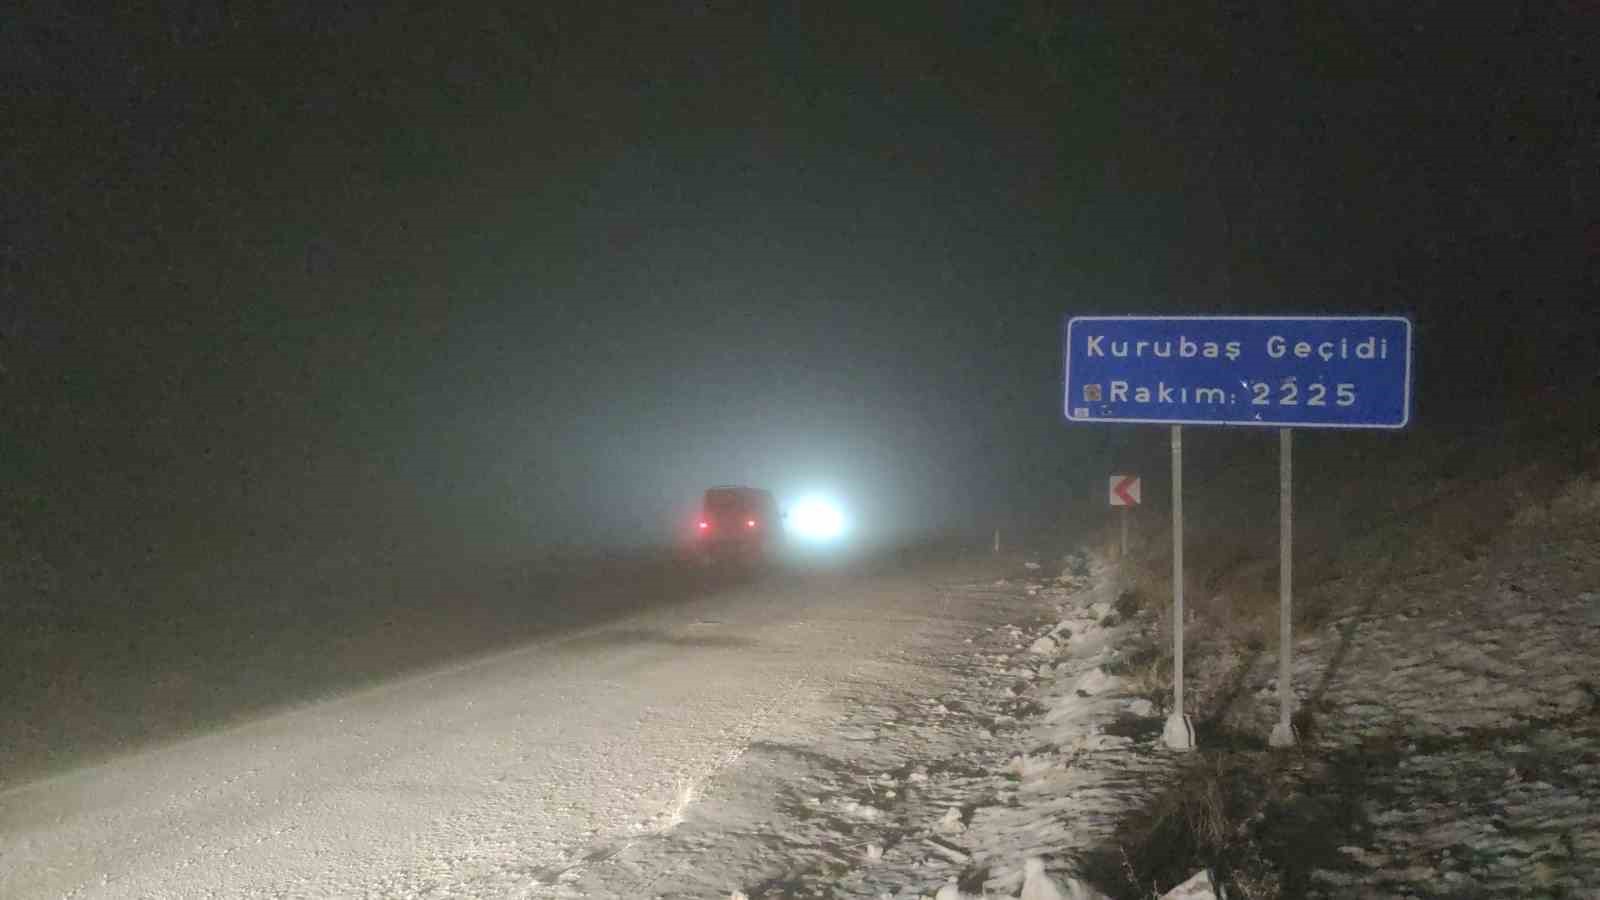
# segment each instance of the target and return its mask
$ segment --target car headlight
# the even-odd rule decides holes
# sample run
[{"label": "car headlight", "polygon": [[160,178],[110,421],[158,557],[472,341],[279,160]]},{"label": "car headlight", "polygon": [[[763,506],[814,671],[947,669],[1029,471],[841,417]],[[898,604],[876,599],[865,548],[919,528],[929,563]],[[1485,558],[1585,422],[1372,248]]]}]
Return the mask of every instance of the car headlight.
[{"label": "car headlight", "polygon": [[819,496],[808,496],[793,505],[788,517],[788,528],[799,537],[813,541],[828,541],[843,535],[845,528],[845,518],[840,508],[830,500]]}]

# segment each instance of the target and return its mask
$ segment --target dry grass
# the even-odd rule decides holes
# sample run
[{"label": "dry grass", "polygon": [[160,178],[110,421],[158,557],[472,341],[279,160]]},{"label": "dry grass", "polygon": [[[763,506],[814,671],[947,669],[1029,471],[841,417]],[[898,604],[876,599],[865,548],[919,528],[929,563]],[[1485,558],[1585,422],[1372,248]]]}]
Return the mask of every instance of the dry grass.
[{"label": "dry grass", "polygon": [[1231,896],[1254,900],[1281,897],[1283,887],[1273,849],[1261,839],[1269,809],[1282,800],[1276,782],[1261,778],[1257,761],[1249,756],[1227,752],[1200,752],[1186,761],[1172,784],[1149,805],[1123,821],[1112,846],[1087,862],[1085,874],[1101,888],[1118,897],[1158,897],[1202,868],[1210,869],[1226,886]]},{"label": "dry grass", "polygon": [[[1217,660],[1234,660],[1250,654],[1275,650],[1278,642],[1278,594],[1260,588],[1258,573],[1246,563],[1240,577],[1210,579],[1218,589],[1208,593],[1198,589],[1205,578],[1186,578],[1185,633],[1187,683],[1195,687],[1186,696],[1192,714],[1201,700],[1206,680],[1195,678],[1197,668],[1215,665]],[[1145,567],[1130,577],[1117,612],[1125,619],[1143,612],[1151,623],[1149,647],[1128,653],[1115,667],[1115,674],[1121,676],[1132,692],[1164,706],[1170,699],[1173,678],[1172,655],[1173,628],[1170,575],[1154,573]]]}]

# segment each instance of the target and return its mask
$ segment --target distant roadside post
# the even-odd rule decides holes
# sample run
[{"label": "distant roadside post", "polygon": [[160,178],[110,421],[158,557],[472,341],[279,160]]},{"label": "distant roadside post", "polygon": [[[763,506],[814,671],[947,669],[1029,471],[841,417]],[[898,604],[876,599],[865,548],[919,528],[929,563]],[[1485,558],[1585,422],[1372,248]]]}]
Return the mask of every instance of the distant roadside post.
[{"label": "distant roadside post", "polygon": [[1270,736],[1271,746],[1291,746],[1297,741],[1292,724],[1292,428],[1400,429],[1409,421],[1411,397],[1411,322],[1405,318],[1380,316],[1316,317],[1224,317],[1070,317],[1064,322],[1065,416],[1071,423],[1140,423],[1169,425],[1172,468],[1174,701],[1162,735],[1170,749],[1193,749],[1194,729],[1184,712],[1183,624],[1182,426],[1187,425],[1278,427],[1280,431],[1280,717]]}]

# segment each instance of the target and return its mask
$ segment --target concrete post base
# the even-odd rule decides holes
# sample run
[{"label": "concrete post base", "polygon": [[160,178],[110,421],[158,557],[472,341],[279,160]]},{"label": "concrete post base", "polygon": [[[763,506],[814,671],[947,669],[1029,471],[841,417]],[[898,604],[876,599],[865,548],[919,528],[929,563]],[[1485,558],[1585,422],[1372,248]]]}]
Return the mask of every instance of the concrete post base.
[{"label": "concrete post base", "polygon": [[1276,748],[1282,748],[1296,746],[1298,737],[1293,725],[1280,722],[1274,726],[1269,738],[1269,746]]},{"label": "concrete post base", "polygon": [[1163,741],[1169,749],[1187,751],[1195,748],[1195,734],[1193,725],[1189,717],[1175,711],[1167,718],[1163,731]]}]

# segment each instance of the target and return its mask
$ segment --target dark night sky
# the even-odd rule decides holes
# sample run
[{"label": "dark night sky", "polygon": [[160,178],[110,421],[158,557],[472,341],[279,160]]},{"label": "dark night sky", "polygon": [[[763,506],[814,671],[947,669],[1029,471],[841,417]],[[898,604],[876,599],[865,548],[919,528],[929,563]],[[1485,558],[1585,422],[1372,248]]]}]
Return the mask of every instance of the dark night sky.
[{"label": "dark night sky", "polygon": [[708,482],[835,489],[873,532],[975,527],[1060,507],[1105,434],[1071,431],[1060,421],[1058,323],[1063,313],[1399,311],[1418,322],[1420,422],[1446,422],[1469,402],[1594,371],[1597,222],[1597,10],[1590,4],[1362,4],[1319,13],[1255,12],[1236,2],[1153,15],[1117,3],[931,4],[583,4],[583,12],[469,3],[377,13],[361,3],[304,3],[301,12],[260,13],[247,4],[171,3],[136,16],[29,1],[5,28],[3,355],[9,540],[43,544],[65,566],[121,553],[223,556],[303,546],[414,547],[497,557],[556,542],[658,541]]}]

